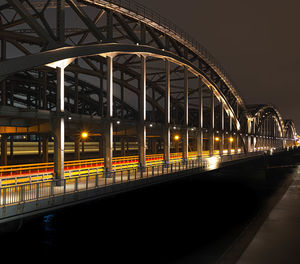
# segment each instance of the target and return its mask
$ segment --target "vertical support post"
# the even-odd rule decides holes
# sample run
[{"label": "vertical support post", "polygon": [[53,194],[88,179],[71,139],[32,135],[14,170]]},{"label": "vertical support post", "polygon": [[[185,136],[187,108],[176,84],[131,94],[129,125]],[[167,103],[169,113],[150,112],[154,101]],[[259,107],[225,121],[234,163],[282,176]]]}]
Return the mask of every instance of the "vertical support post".
[{"label": "vertical support post", "polygon": [[103,111],[104,113],[103,108],[103,62],[100,62],[100,75],[99,82],[100,80],[99,86],[100,84],[99,95],[99,116],[102,117],[103,115]]},{"label": "vertical support post", "polygon": [[228,148],[228,154],[231,154],[232,152],[232,117],[230,113],[229,118],[229,133]]},{"label": "vertical support post", "polygon": [[265,120],[263,120],[262,123],[262,131],[261,146],[264,151],[265,145]]},{"label": "vertical support post", "polygon": [[214,94],[212,89],[211,92],[211,123],[209,141],[209,155],[212,156],[214,155],[214,129],[215,125],[214,110],[215,110],[214,103]]},{"label": "vertical support post", "polygon": [[75,136],[74,141],[74,159],[76,160],[80,160],[80,138],[79,136]]},{"label": "vertical support post", "polygon": [[235,154],[239,153],[238,152],[239,144],[239,137],[240,131],[238,131],[238,124],[237,126],[239,115],[239,106],[237,101],[236,106],[236,119],[237,117],[236,124],[236,130],[235,145]]},{"label": "vertical support post", "polygon": [[112,121],[113,113],[113,57],[108,56],[110,57],[107,57],[107,113],[105,130],[104,134],[105,146],[105,155],[104,159],[106,172],[108,172],[109,175],[112,170],[112,163],[113,151],[112,153],[113,145],[113,125]]},{"label": "vertical support post", "polygon": [[[6,105],[7,103],[7,93],[6,84],[6,80],[2,80],[4,81],[1,81],[1,103],[2,105]],[[4,38],[1,42],[1,61],[7,60],[6,59],[6,41]]]},{"label": "vertical support post", "polygon": [[220,103],[221,117],[221,125],[220,138],[220,142],[219,140],[220,147],[219,152],[220,150],[220,155],[223,155],[224,149],[224,106],[222,102]]},{"label": "vertical support post", "polygon": [[125,138],[123,135],[121,138],[121,143],[120,141],[121,145],[121,156],[125,156],[126,155],[125,148]]},{"label": "vertical support post", "polygon": [[248,119],[247,122],[247,129],[248,127],[247,132],[248,133],[247,140],[247,145],[248,143],[247,150],[248,152],[252,152],[251,137],[251,133],[252,129],[251,125],[252,127],[252,123],[251,119]]},{"label": "vertical support post", "polygon": [[42,138],[42,161],[46,163],[48,163],[48,141],[49,139],[48,135],[43,135]]},{"label": "vertical support post", "polygon": [[[11,133],[10,138],[10,158],[12,158],[14,154],[14,146],[13,148],[14,144],[14,139],[13,141],[14,137]],[[39,142],[39,146],[38,144],[39,148],[39,158],[40,156],[40,139]]]},{"label": "vertical support post", "polygon": [[63,112],[64,114],[64,68],[62,67],[58,67],[56,68],[57,74],[57,94],[56,109],[56,113],[57,115],[55,119],[54,132],[55,137],[54,148],[54,170],[55,178],[58,179],[63,179],[64,177],[64,152],[65,130],[65,126]]},{"label": "vertical support post", "polygon": [[7,134],[2,134],[1,137],[1,166],[6,166],[7,164],[7,141],[8,137]]},{"label": "vertical support post", "polygon": [[121,90],[121,97],[120,95],[121,99],[121,118],[123,121],[124,115],[124,84],[123,86],[124,78],[124,74],[125,73],[121,72],[121,82],[120,86]]},{"label": "vertical support post", "polygon": [[253,147],[254,151],[257,151],[257,144],[256,146],[257,142],[256,128],[255,130],[256,126],[256,118],[254,118],[253,121],[252,131],[253,135]]},{"label": "vertical support post", "polygon": [[74,110],[77,115],[78,113],[79,98],[78,89],[78,74],[76,71],[74,74],[75,81],[74,86]]},{"label": "vertical support post", "polygon": [[267,129],[268,137],[267,135],[268,139],[268,148],[272,147],[271,146],[271,126],[270,119],[268,116],[267,122],[268,120],[267,125]]},{"label": "vertical support post", "polygon": [[113,149],[113,123],[110,121],[108,121],[106,125],[104,134],[105,144],[105,150],[104,148],[105,153],[104,157],[105,169],[107,173],[106,177],[107,176],[108,177],[112,171],[112,167]]},{"label": "vertical support post", "polygon": [[139,148],[139,164],[142,171],[146,166],[146,128],[145,124],[146,118],[146,70],[146,58],[145,56],[141,56],[141,75],[140,86],[139,107],[139,115],[140,113],[139,120],[138,130]]},{"label": "vertical support post", "polygon": [[170,63],[167,59],[165,62],[166,78],[166,82],[165,101],[165,114],[164,133],[164,137],[163,135],[164,141],[164,160],[167,165],[169,164],[170,160],[170,117],[171,119],[170,112]]},{"label": "vertical support post", "polygon": [[183,147],[182,149],[183,153],[182,157],[184,162],[187,162],[188,158],[188,146],[189,142],[188,137],[188,126],[189,122],[188,118],[189,114],[189,109],[188,90],[189,90],[188,83],[188,72],[187,68],[184,68],[184,120],[183,139]]},{"label": "vertical support post", "polygon": [[104,156],[104,139],[103,135],[102,135],[99,140],[99,157],[103,158]]},{"label": "vertical support post", "polygon": [[273,118],[273,147],[276,148],[277,147],[276,142],[276,125],[274,117]]},{"label": "vertical support post", "polygon": [[47,92],[46,94],[47,88],[47,72],[45,71],[43,71],[43,77],[42,92],[42,105],[44,110],[48,109],[47,108]]},{"label": "vertical support post", "polygon": [[199,78],[199,105],[198,112],[199,118],[198,122],[199,122],[197,138],[197,153],[198,159],[202,158],[203,152],[203,93],[202,84],[202,80],[203,79]]}]

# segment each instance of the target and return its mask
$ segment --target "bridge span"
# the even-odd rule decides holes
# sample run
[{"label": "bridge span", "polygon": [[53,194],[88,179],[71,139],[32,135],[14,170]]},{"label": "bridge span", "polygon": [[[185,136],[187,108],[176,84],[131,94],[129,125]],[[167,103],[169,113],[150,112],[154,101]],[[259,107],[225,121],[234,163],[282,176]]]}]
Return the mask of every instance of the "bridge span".
[{"label": "bridge span", "polygon": [[[1,146],[0,189],[0,223],[43,211],[102,196],[217,168],[229,163],[289,149],[296,145],[296,130],[292,119],[284,119],[277,107],[267,104],[247,105],[239,95],[235,86],[226,71],[202,45],[170,21],[135,1],[125,0],[55,0],[49,1],[27,0],[3,0],[0,5],[0,44],[1,48],[0,73],[0,124]],[[30,156],[37,164],[19,164],[18,155]]]}]

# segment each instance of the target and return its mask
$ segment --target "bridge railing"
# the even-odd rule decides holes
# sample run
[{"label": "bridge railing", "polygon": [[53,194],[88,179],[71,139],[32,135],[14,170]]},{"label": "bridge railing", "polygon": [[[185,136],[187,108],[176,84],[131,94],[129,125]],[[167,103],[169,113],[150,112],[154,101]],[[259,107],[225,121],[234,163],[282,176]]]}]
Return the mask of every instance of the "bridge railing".
[{"label": "bridge railing", "polygon": [[219,156],[219,155],[201,159],[193,159],[186,161],[178,161],[168,164],[156,164],[152,166],[149,166],[142,170],[136,167],[131,168],[118,171],[113,171],[109,173],[103,172],[90,172],[88,171],[76,177],[66,178],[59,180],[52,180],[44,182],[38,182],[27,184],[5,187],[0,187],[0,206],[4,206],[23,203],[32,201],[39,200],[72,193],[110,186],[116,184],[150,178],[178,172],[188,173],[188,170],[197,169],[198,172],[211,170],[218,168],[221,163],[224,162],[236,160],[261,154],[257,152],[247,153],[224,156]]}]

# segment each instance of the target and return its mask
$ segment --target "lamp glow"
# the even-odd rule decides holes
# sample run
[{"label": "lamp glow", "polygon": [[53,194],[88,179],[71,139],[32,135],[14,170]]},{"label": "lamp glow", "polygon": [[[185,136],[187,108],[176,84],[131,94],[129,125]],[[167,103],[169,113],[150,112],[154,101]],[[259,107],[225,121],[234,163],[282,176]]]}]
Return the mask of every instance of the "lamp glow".
[{"label": "lamp glow", "polygon": [[82,132],[81,134],[81,138],[86,139],[88,136],[88,132]]},{"label": "lamp glow", "polygon": [[179,135],[175,135],[174,138],[175,141],[177,141],[181,138],[180,137]]}]

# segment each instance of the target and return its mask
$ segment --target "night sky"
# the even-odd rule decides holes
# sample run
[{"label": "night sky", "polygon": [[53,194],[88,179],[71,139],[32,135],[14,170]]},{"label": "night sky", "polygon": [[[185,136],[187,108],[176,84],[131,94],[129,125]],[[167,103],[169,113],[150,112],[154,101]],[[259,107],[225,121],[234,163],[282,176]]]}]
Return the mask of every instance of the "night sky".
[{"label": "night sky", "polygon": [[278,108],[284,119],[293,119],[298,130],[300,130],[300,117],[298,113],[299,106],[300,84],[300,37],[299,32],[300,18],[299,14],[300,6],[300,1],[292,0],[253,0],[249,1],[235,0],[184,0],[137,0],[142,4],[156,11],[176,24],[189,33],[209,50],[212,55],[221,63],[232,79],[238,92],[247,104],[271,104]]}]

